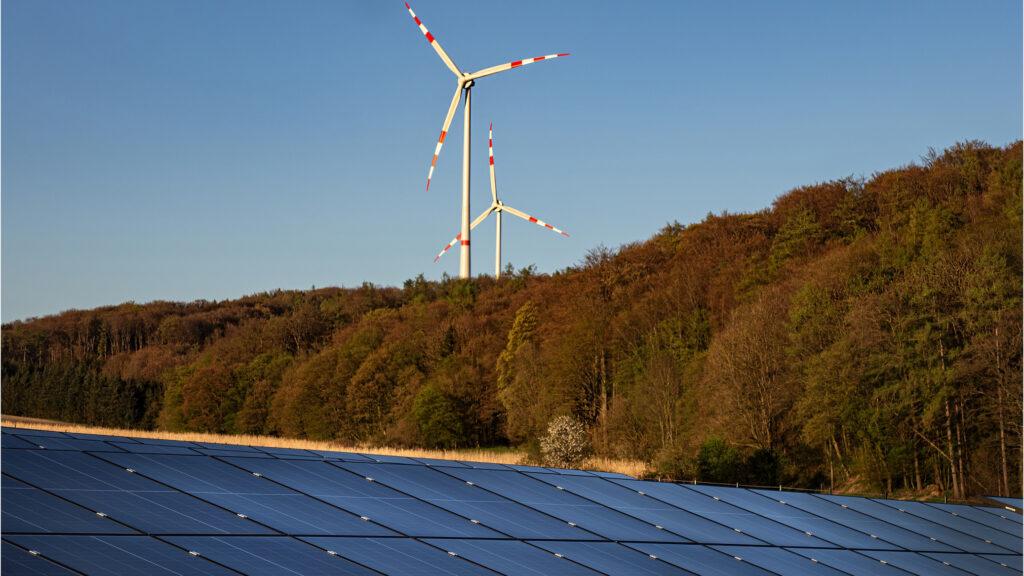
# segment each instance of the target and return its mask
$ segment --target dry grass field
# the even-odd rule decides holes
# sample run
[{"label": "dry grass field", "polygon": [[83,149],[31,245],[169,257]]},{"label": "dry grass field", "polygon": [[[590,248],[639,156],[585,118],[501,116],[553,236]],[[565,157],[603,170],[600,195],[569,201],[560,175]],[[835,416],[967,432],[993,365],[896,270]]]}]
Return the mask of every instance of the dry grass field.
[{"label": "dry grass field", "polygon": [[[341,451],[372,454],[507,464],[534,464],[525,452],[513,450],[464,449],[446,450],[410,449],[371,446],[348,445],[335,442],[316,441],[252,435],[228,435],[188,432],[174,432],[116,429],[70,424],[40,419],[8,416],[4,415],[0,420],[3,426],[9,428],[25,428],[66,432],[128,437],[151,438],[243,445],[261,447],[271,447],[331,451]],[[582,469],[622,473],[634,477],[641,477],[648,469],[643,461],[629,461],[594,457],[581,464]]]}]

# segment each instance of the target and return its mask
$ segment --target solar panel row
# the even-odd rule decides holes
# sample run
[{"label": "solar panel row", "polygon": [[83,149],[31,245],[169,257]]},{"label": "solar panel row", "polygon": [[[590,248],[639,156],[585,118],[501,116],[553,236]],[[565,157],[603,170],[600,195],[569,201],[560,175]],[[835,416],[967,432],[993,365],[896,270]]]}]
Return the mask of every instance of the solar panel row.
[{"label": "solar panel row", "polygon": [[1021,517],[1003,509],[639,481],[622,475],[542,468],[315,451],[3,429],[2,494],[3,570],[5,574],[323,574],[552,574],[1022,574]]}]

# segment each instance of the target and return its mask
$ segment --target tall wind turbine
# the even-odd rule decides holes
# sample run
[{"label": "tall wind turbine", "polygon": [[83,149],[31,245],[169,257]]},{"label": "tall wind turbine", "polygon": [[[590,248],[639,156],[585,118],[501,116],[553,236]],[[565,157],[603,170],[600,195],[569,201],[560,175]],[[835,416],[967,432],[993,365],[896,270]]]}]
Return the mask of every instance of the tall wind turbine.
[{"label": "tall wind turbine", "polygon": [[[546,223],[516,209],[503,204],[497,197],[494,165],[493,142],[493,123],[489,128],[489,167],[492,198],[492,204],[472,222],[470,229],[474,228],[486,219],[493,211],[496,215],[496,245],[495,268],[495,278],[500,278],[501,270],[501,225],[502,213],[506,211],[525,220],[532,222],[568,237],[568,234]],[[438,255],[433,262],[435,262],[452,246],[464,236],[459,233]]]},{"label": "tall wind turbine", "polygon": [[429,171],[427,185],[428,190],[436,162],[447,134],[455,111],[463,94],[465,95],[463,153],[463,188],[461,222],[460,278],[470,278],[470,231],[471,227],[469,217],[470,161],[471,90],[475,80],[480,78],[535,62],[569,55],[567,53],[542,56],[530,59],[511,62],[487,68],[471,73],[462,73],[406,2],[405,6],[431,45],[448,68],[456,75],[458,84],[446,116]]}]

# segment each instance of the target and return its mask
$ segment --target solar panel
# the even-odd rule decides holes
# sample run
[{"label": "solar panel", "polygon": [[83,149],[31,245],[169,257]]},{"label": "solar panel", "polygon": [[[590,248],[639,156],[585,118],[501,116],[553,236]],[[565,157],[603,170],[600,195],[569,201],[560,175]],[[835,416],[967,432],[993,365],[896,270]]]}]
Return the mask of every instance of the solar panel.
[{"label": "solar panel", "polygon": [[753,513],[770,519],[795,529],[828,541],[842,548],[872,548],[896,550],[902,549],[883,540],[835,523],[823,517],[784,504],[778,500],[742,489],[731,489],[715,486],[693,486],[692,489],[729,503]]},{"label": "solar panel", "polygon": [[204,558],[250,576],[268,576],[322,574],[340,574],[358,576],[377,574],[368,569],[294,538],[280,536],[276,537],[197,537],[180,536],[165,538],[170,542]]},{"label": "solar panel", "polygon": [[337,462],[332,464],[382,483],[387,486],[446,509],[460,516],[477,521],[487,527],[516,538],[559,538],[596,540],[600,537],[482,489],[423,466],[410,466]]},{"label": "solar panel", "polygon": [[430,504],[418,500],[375,482],[368,482],[362,477],[322,461],[260,460],[237,458],[228,461],[240,467],[346,510],[360,517],[365,517],[405,535],[423,537],[463,537],[502,538],[502,535]]},{"label": "solar panel", "polygon": [[836,547],[830,543],[724,502],[705,495],[679,484],[648,482],[633,480],[611,480],[614,482],[700,516],[731,528],[738,532],[777,546],[799,546]]},{"label": "solar panel", "polygon": [[974,574],[998,576],[1019,576],[1021,572],[1013,569],[1008,566],[1003,566],[993,561],[980,556],[971,554],[937,553],[927,553],[925,555],[933,559]]},{"label": "solar panel", "polygon": [[956,504],[927,503],[927,505],[959,517],[967,518],[973,521],[1015,536],[1021,536],[1021,524],[1019,515],[1001,515],[987,511],[992,509]]},{"label": "solar panel", "polygon": [[330,550],[343,557],[386,574],[417,576],[446,575],[459,576],[492,575],[491,571],[466,560],[424,543],[410,539],[386,538],[342,538],[318,537],[302,539],[326,550]]},{"label": "solar panel", "polygon": [[1024,499],[1020,498],[1003,497],[995,496],[987,496],[988,499],[993,500],[1014,509],[1019,514],[1024,508]]},{"label": "solar panel", "polygon": [[773,490],[754,490],[766,497],[784,499],[787,505],[807,511],[822,517],[829,518],[840,524],[894,544],[908,550],[956,551],[957,549],[914,532],[847,507],[843,507],[840,502],[826,500],[807,493],[791,492],[780,493]]},{"label": "solar panel", "polygon": [[886,563],[918,575],[951,576],[963,576],[971,574],[959,569],[915,552],[867,551],[863,553]]},{"label": "solar panel", "polygon": [[779,574],[796,574],[816,576],[842,576],[842,572],[814,561],[809,558],[786,551],[788,550],[764,547],[742,546],[711,546],[715,549],[730,555],[737,559],[754,564],[760,567]]},{"label": "solar panel", "polygon": [[121,454],[111,454],[103,456],[125,468],[130,468],[140,474],[255,521],[286,534],[327,535],[394,535],[394,532],[339,509],[220,461],[204,456]]},{"label": "solar panel", "polygon": [[2,433],[2,441],[0,441],[0,448],[5,449],[38,449],[38,445],[29,441],[7,433]]},{"label": "solar panel", "polygon": [[[965,516],[956,515],[948,509],[940,509],[934,506],[919,502],[911,502],[875,500],[882,504],[928,520],[954,530],[982,539],[987,543],[991,543],[1002,547],[1008,551],[1020,553],[1023,549],[1020,534],[1012,535],[984,524],[978,523]],[[1002,520],[997,518],[993,520]]]},{"label": "solar panel", "polygon": [[89,455],[71,452],[19,451],[4,455],[5,472],[28,483],[53,493],[97,513],[145,532],[155,534],[178,533],[202,533],[223,534],[227,533],[258,534],[271,533],[268,529],[188,495],[181,493]]},{"label": "solar panel", "polygon": [[612,540],[621,541],[640,541],[685,542],[683,538],[635,518],[567,492],[518,472],[470,469],[448,469],[446,473],[500,495]]},{"label": "solar panel", "polygon": [[[893,576],[897,574],[1022,574],[1020,517],[1003,509],[641,481],[610,473],[282,448],[268,448],[57,433],[17,435],[5,428],[1,488],[4,574],[236,574],[554,574],[566,576],[597,574],[680,574],[762,576],[769,574],[836,574]],[[38,449],[45,442],[58,449]]]},{"label": "solar panel", "polygon": [[1000,547],[964,533],[899,510],[869,499],[845,496],[825,495],[813,495],[814,498],[823,499],[859,512],[863,513],[931,539],[935,539],[936,548],[918,545],[910,548],[917,551],[936,551],[940,552],[961,551],[976,553],[999,553],[1008,551]]},{"label": "solar panel", "polygon": [[451,539],[423,540],[437,547],[456,554],[461,557],[501,573],[532,576],[548,576],[555,573],[561,576],[596,576],[597,572],[572,561],[518,540]]},{"label": "solar panel", "polygon": [[148,576],[164,576],[199,575],[222,576],[234,573],[218,565],[154,538],[147,536],[95,536],[73,535],[17,535],[4,538],[23,548],[37,552],[41,557],[49,559],[80,572],[92,576],[122,576],[128,574],[144,574]]},{"label": "solar panel", "polygon": [[645,554],[652,555],[664,561],[702,576],[770,576],[771,573],[748,562],[738,561],[733,557],[722,552],[700,545],[631,543],[626,545]]},{"label": "solar panel", "polygon": [[0,573],[11,575],[58,576],[69,576],[75,573],[52,562],[4,541],[0,550]]},{"label": "solar panel", "polygon": [[640,575],[674,575],[687,574],[687,572],[674,565],[625,546],[611,542],[577,542],[555,541],[536,541],[531,543],[537,546],[586,566],[607,574]]},{"label": "solar panel", "polygon": [[852,550],[828,549],[789,548],[788,551],[855,576],[906,576],[906,571],[881,562],[874,558],[869,557]]},{"label": "solar panel", "polygon": [[764,544],[762,542],[732,529],[622,486],[598,477],[568,477],[536,474],[535,478],[560,486],[566,490],[639,519],[650,524],[662,527],[689,540],[707,543],[738,544]]},{"label": "solar panel", "polygon": [[61,438],[69,438],[69,436],[61,432],[28,428],[7,428],[3,431],[7,433],[23,436],[35,436]]},{"label": "solar panel", "polygon": [[113,533],[132,534],[138,532],[111,520],[97,515],[89,510],[5,476],[0,481],[0,524],[5,535],[16,533],[54,533],[109,534]]}]

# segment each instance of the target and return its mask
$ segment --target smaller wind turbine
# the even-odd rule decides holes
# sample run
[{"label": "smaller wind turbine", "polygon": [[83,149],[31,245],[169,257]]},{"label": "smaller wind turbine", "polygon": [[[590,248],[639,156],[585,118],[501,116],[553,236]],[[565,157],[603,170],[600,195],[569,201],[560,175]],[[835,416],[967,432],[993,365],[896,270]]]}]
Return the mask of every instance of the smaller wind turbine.
[{"label": "smaller wind turbine", "polygon": [[[490,182],[492,194],[492,204],[472,222],[470,229],[474,228],[486,219],[492,212],[496,213],[496,245],[495,268],[495,278],[500,278],[501,270],[501,226],[502,212],[506,211],[525,220],[532,222],[568,237],[567,233],[512,207],[503,204],[497,197],[494,164],[493,141],[493,122],[489,127],[489,160]],[[433,262],[435,262],[450,248],[462,239],[461,232],[438,255]]]}]

